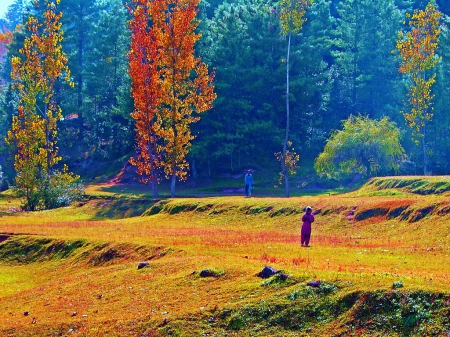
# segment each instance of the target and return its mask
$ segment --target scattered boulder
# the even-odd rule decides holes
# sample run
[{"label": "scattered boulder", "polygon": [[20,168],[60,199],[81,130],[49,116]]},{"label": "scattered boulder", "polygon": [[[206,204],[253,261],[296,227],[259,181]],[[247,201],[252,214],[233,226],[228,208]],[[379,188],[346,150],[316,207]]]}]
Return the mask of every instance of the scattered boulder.
[{"label": "scattered boulder", "polygon": [[205,269],[201,271],[199,275],[201,276],[199,277],[213,277],[217,278],[222,276],[224,275],[224,271],[223,270],[209,269]]},{"label": "scattered boulder", "polygon": [[1,234],[3,235],[0,235],[0,243],[1,243],[5,241],[10,238],[10,235],[5,234]]},{"label": "scattered boulder", "polygon": [[321,283],[321,281],[319,280],[313,280],[315,281],[311,281],[307,283],[307,286],[313,287],[317,288],[320,287]]},{"label": "scattered boulder", "polygon": [[201,276],[199,277],[213,277],[216,275],[209,269],[204,269],[206,270],[202,270],[199,275]]},{"label": "scattered boulder", "polygon": [[147,262],[140,262],[138,265],[138,270],[148,266],[150,264]]},{"label": "scattered boulder", "polygon": [[274,268],[269,266],[265,266],[263,270],[259,273],[258,272],[257,276],[262,278],[265,279],[269,278],[278,273],[280,272]]},{"label": "scattered boulder", "polygon": [[284,273],[281,273],[279,276],[280,280],[285,281],[289,278],[289,275]]}]

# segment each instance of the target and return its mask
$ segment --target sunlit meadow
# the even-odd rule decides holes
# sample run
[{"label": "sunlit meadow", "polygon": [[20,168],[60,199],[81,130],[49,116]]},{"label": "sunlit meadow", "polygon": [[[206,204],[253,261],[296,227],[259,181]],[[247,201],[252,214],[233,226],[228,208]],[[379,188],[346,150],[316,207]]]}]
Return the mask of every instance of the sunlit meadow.
[{"label": "sunlit meadow", "polygon": [[[264,336],[272,335],[289,336],[382,336],[425,335],[448,336],[449,322],[444,316],[449,313],[450,293],[449,263],[450,245],[450,197],[444,189],[427,194],[412,189],[418,181],[403,185],[387,179],[371,182],[355,193],[291,198],[244,198],[240,196],[172,199],[157,201],[125,193],[98,192],[100,187],[91,188],[92,200],[61,209],[31,213],[21,213],[18,200],[6,195],[0,198],[0,290],[0,335],[5,336]],[[315,218],[310,249],[299,245],[300,219],[307,204],[313,207]],[[275,277],[265,280],[256,276],[266,265],[290,275],[286,281]],[[215,272],[215,277],[201,278],[199,273],[207,268]],[[311,280],[321,280],[322,286],[316,289],[305,285]],[[148,262],[148,266],[138,270],[138,262]],[[436,186],[431,178],[426,186]]]}]

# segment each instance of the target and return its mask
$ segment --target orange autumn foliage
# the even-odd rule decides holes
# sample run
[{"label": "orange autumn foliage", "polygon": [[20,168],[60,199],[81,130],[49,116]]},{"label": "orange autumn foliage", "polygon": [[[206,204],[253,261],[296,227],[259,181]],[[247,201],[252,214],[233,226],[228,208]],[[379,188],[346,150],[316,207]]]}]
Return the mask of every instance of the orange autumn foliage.
[{"label": "orange autumn foliage", "polygon": [[196,18],[199,0],[158,0],[152,1],[134,0],[133,19],[130,24],[132,32],[132,47],[130,53],[130,73],[133,83],[132,95],[135,100],[135,111],[132,116],[136,119],[137,133],[137,146],[138,158],[131,161],[138,167],[138,172],[155,180],[155,170],[162,168],[166,177],[172,179],[171,196],[175,194],[175,182],[177,178],[181,180],[186,179],[188,167],[186,157],[194,137],[191,133],[190,125],[200,120],[194,113],[201,113],[210,109],[216,96],[213,83],[214,73],[209,74],[207,65],[195,56],[195,44],[201,36],[195,32],[198,22]]},{"label": "orange autumn foliage", "polygon": [[158,131],[160,127],[160,121],[157,117],[160,100],[159,76],[157,67],[159,54],[154,28],[149,25],[149,18],[153,16],[152,12],[155,8],[154,3],[147,5],[148,1],[144,0],[133,0],[134,7],[129,9],[133,17],[129,22],[129,26],[131,33],[131,44],[129,54],[129,73],[132,80],[131,93],[134,100],[134,110],[131,116],[135,121],[136,125],[136,147],[137,157],[130,159],[131,164],[137,167],[137,172],[141,177],[141,181],[145,183],[151,182],[156,184],[158,177],[158,171],[161,160]]}]

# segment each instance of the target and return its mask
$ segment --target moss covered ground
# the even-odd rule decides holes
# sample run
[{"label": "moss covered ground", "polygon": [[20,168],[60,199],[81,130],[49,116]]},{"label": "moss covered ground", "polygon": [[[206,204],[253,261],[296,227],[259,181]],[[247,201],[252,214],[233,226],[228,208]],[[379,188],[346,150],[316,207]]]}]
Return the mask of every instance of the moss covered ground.
[{"label": "moss covered ground", "polygon": [[[450,336],[450,197],[436,178],[398,177],[377,179],[348,194],[306,196],[290,198],[247,198],[236,196],[152,200],[147,194],[125,186],[90,186],[90,199],[67,208],[30,213],[20,212],[20,201],[6,194],[0,195],[0,336]],[[299,246],[300,218],[306,205],[312,205],[316,217],[310,249]],[[261,279],[257,275],[267,264],[287,275],[287,280],[278,274],[268,279]],[[312,280],[322,281],[317,289],[306,285]],[[201,277],[201,270],[210,270],[209,277]],[[148,262],[147,266],[138,269],[139,262]]]}]

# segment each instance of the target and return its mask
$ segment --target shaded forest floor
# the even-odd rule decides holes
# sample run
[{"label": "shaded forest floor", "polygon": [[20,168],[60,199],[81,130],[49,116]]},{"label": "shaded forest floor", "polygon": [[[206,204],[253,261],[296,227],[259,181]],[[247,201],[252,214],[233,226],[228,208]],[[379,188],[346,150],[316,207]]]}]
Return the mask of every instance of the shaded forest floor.
[{"label": "shaded forest floor", "polygon": [[[154,200],[132,186],[107,184],[88,186],[90,198],[71,207],[32,213],[20,212],[20,201],[3,192],[0,199],[0,336],[350,336],[449,336],[450,326],[450,198],[447,177],[376,178],[356,191],[345,194],[304,196],[287,199],[270,197],[245,199],[241,196],[165,199]],[[316,217],[310,249],[299,247],[299,233],[302,208],[312,205]],[[278,274],[265,280],[256,275],[268,265],[290,276],[286,279]],[[305,285],[312,280],[321,280],[321,287],[313,288]],[[209,270],[209,277],[200,276],[202,270]],[[139,262],[149,263],[144,268],[138,269]]]}]

